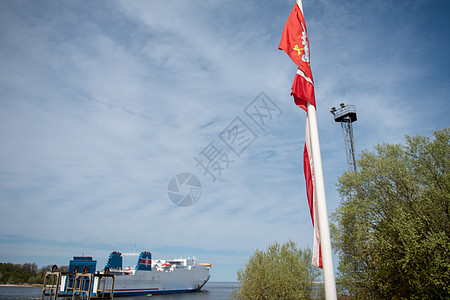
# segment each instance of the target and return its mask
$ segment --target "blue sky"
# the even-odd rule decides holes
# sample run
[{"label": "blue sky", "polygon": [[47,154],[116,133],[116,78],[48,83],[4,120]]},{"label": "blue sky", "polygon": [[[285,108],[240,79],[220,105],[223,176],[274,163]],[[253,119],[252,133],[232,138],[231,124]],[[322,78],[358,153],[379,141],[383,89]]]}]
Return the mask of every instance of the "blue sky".
[{"label": "blue sky", "polygon": [[[295,1],[5,1],[0,3],[0,262],[64,264],[74,255],[92,255],[103,266],[110,251],[132,252],[135,244],[138,251],[150,250],[155,258],[197,255],[199,261],[213,263],[211,281],[235,281],[236,272],[257,248],[264,249],[271,242],[293,240],[301,247],[312,247],[312,227],[307,206],[301,159],[304,141],[305,113],[293,104],[289,91],[297,68],[285,53],[277,49],[285,22]],[[434,130],[449,126],[450,103],[449,95],[450,4],[446,1],[320,1],[303,2],[311,50],[311,66],[315,81],[319,130],[329,213],[333,212],[340,202],[335,183],[347,166],[341,127],[331,118],[330,108],[342,102],[356,105],[358,120],[353,126],[357,151],[370,150],[378,143],[403,143],[405,134],[430,136]],[[202,195],[193,206],[177,207],[169,199],[167,189],[171,177],[184,172],[194,174],[202,183]],[[194,161],[212,145],[228,158],[229,165],[214,180]],[[222,133],[234,122],[239,122],[251,133],[237,153],[225,144]],[[244,111],[260,100],[261,92],[274,111],[260,128]]]}]

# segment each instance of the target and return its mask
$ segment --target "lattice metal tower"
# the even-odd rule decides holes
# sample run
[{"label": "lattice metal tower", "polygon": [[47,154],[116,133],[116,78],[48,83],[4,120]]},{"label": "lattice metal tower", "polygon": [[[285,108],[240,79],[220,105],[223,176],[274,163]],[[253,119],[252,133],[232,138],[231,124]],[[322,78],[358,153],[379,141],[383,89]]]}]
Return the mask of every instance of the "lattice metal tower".
[{"label": "lattice metal tower", "polygon": [[335,121],[341,123],[341,126],[343,133],[347,158],[348,168],[349,171],[357,171],[356,160],[356,156],[353,135],[352,123],[357,120],[356,110],[354,105],[346,105],[343,103],[341,103],[339,108],[332,107],[330,112],[333,114]]}]

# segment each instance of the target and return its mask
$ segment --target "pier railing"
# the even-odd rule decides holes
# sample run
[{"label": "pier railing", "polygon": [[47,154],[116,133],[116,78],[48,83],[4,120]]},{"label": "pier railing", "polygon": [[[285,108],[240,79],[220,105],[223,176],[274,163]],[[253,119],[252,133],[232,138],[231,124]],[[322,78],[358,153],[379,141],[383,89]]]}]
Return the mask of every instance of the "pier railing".
[{"label": "pier railing", "polygon": [[50,300],[55,300],[60,298],[69,299],[113,299],[114,293],[114,289],[115,275],[107,273],[76,273],[62,272],[54,270],[50,272],[46,272],[44,279],[43,287],[41,295],[41,300],[47,299]]}]

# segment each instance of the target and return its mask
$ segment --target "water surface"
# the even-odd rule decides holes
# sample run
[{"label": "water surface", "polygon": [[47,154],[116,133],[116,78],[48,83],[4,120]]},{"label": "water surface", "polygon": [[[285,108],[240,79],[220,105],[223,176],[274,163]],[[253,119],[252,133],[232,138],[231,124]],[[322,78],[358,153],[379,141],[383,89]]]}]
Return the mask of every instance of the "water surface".
[{"label": "water surface", "polygon": [[[198,292],[178,294],[159,295],[147,296],[123,297],[115,297],[115,299],[128,300],[141,300],[145,299],[160,300],[223,300],[230,299],[230,295],[234,287],[238,287],[238,283],[220,282],[209,282],[203,287],[202,291]],[[40,299],[42,288],[40,287],[7,286],[0,286],[0,299],[14,299],[18,300],[33,299]]]}]

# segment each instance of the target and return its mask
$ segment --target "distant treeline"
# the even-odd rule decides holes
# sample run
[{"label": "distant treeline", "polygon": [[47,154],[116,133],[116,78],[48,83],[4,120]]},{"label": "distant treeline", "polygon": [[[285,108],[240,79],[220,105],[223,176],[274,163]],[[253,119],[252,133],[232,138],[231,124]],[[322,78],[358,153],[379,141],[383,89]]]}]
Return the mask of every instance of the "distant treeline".
[{"label": "distant treeline", "polygon": [[[37,263],[12,264],[14,263],[0,263],[0,284],[42,284],[44,280],[44,276],[46,271],[51,271],[53,265],[48,265],[38,269]],[[67,271],[69,266],[61,266],[58,270],[63,271]]]}]

